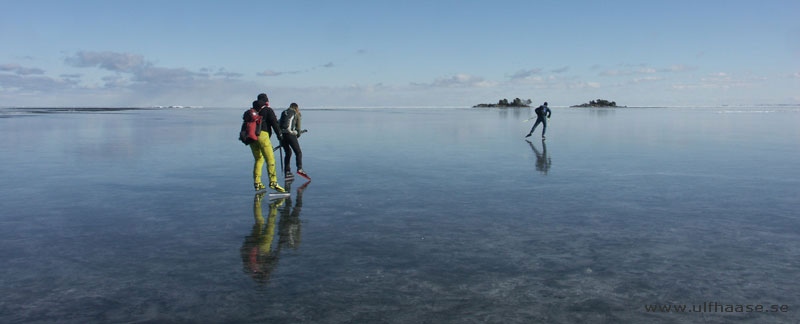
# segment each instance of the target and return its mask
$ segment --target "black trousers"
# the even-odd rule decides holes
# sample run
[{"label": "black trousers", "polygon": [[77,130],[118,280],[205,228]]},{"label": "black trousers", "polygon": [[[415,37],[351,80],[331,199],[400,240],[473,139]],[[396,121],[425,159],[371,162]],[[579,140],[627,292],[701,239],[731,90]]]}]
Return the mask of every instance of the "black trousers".
[{"label": "black trousers", "polygon": [[298,170],[302,169],[302,152],[296,135],[285,133],[283,135],[283,140],[281,144],[285,152],[284,161],[285,172],[291,171],[290,164],[292,152],[295,154],[296,166]]}]

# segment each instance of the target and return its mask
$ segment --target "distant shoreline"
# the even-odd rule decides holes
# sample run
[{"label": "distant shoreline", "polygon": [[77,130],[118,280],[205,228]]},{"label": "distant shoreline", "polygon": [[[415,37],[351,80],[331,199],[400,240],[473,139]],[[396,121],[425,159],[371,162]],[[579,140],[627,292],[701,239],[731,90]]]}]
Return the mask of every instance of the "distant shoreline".
[{"label": "distant shoreline", "polygon": [[[158,110],[203,109],[232,109],[237,110],[245,108],[234,106],[182,106],[181,108],[164,106],[135,107],[81,106],[5,106],[0,108],[4,110],[18,111],[35,110],[66,111],[97,111],[146,110]],[[800,108],[800,104],[757,104],[751,105],[744,104],[740,105],[668,105],[640,106],[636,105],[632,106],[624,106],[624,108],[704,108],[704,109],[717,108]],[[471,109],[475,106],[308,106],[303,109],[328,109],[332,110],[339,109]],[[573,108],[573,106],[552,105],[550,108]],[[487,108],[533,108],[531,107],[520,107],[513,106],[509,107],[484,107]],[[615,107],[584,107],[587,108],[621,108],[622,106]]]},{"label": "distant shoreline", "polygon": [[472,107],[473,108],[529,108],[532,106],[526,105],[515,106],[513,105],[507,105],[487,104],[479,104]]}]

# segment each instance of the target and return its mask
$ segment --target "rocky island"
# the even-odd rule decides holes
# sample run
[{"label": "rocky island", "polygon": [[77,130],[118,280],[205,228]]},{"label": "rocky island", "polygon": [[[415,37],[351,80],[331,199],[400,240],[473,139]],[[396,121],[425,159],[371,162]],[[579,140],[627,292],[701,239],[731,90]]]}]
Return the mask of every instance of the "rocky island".
[{"label": "rocky island", "polygon": [[522,100],[520,98],[516,98],[510,102],[506,98],[499,100],[497,104],[479,104],[472,107],[475,108],[498,107],[529,107],[532,102],[532,99]]},{"label": "rocky island", "polygon": [[617,106],[616,102],[602,99],[596,99],[598,100],[593,100],[588,103],[577,105],[569,106],[572,107],[627,107],[625,106]]}]

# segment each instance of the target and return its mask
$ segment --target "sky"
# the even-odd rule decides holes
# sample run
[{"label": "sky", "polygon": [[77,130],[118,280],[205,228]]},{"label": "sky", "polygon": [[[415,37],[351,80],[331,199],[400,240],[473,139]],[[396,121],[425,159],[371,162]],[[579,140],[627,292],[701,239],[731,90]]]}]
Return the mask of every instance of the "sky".
[{"label": "sky", "polygon": [[773,104],[800,104],[800,1],[409,1],[74,1],[0,0],[0,107],[138,107],[161,106],[248,107],[260,91],[269,94],[272,107],[283,107],[294,101],[302,107],[464,107],[518,97],[557,106],[568,106],[602,98],[630,106],[700,106]]}]

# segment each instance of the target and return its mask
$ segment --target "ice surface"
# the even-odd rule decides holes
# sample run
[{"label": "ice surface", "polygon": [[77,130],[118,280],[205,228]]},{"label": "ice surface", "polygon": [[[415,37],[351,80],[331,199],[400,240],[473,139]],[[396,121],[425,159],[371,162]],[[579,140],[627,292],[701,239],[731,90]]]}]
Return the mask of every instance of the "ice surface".
[{"label": "ice surface", "polygon": [[[308,133],[300,137],[305,169],[314,180],[298,192],[306,180],[298,177],[288,186],[293,198],[278,202],[255,199],[252,189],[252,154],[237,139],[242,109],[71,111],[26,114],[17,110],[0,118],[0,288],[0,322],[233,322],[548,323],[797,322],[800,318],[800,135],[800,112],[795,109],[739,108],[732,108],[554,109],[544,144],[540,138],[541,127],[525,142],[533,109],[377,109],[301,110]],[[789,305],[788,313],[646,313],[644,304],[699,304],[703,303]]]}]

